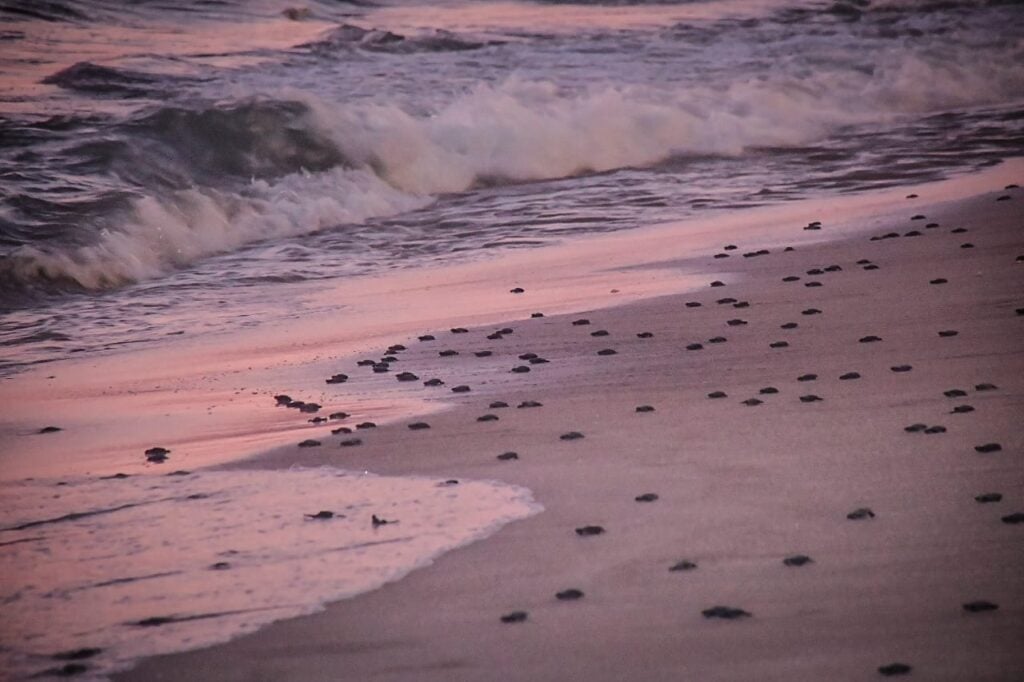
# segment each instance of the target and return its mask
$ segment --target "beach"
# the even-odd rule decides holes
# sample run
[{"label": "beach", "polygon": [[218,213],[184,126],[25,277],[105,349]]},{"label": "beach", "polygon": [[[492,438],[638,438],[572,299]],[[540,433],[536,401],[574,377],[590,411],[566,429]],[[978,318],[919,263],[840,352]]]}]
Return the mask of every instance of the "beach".
[{"label": "beach", "polygon": [[[317,448],[284,447],[236,465],[247,468],[328,465],[380,473],[507,481],[531,490],[545,511],[447,555],[404,579],[306,618],[281,622],[220,647],[149,660],[119,679],[508,679],[802,679],[875,679],[880,667],[902,662],[923,679],[1012,680],[1023,671],[1019,525],[1000,520],[1021,511],[1024,476],[1018,457],[1022,447],[1021,261],[1019,189],[995,191],[940,207],[918,198],[856,237],[749,256],[764,245],[740,242],[730,259],[701,258],[678,264],[730,283],[586,312],[511,321],[501,341],[485,339],[501,324],[472,328],[461,336],[442,329],[398,355],[401,369],[472,387],[447,410],[422,418],[431,428],[411,431],[408,419],[361,432],[360,446],[339,448],[332,437]],[[718,605],[742,610],[750,616],[719,620],[701,614]],[[971,612],[963,606],[982,600],[999,606],[995,611]],[[532,351],[551,362],[532,366],[517,357]],[[528,613],[524,622],[504,623],[500,618],[516,611]],[[785,558],[809,556],[804,565],[785,565]],[[577,599],[555,597],[566,589],[583,592]],[[942,432],[907,432],[916,423]],[[580,536],[587,525],[605,532]],[[976,501],[997,492],[998,502]]]},{"label": "beach", "polygon": [[0,680],[73,678],[84,682],[172,680],[710,680],[1024,680],[1024,465],[1024,131],[1023,6],[971,0],[439,1],[231,0],[195,4],[15,0],[0,7],[0,516]]}]

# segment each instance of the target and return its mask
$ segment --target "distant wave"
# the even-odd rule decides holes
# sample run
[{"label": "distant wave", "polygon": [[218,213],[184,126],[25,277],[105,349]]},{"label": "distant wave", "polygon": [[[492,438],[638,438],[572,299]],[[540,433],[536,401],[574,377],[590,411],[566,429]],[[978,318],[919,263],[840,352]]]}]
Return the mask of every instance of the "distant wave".
[{"label": "distant wave", "polygon": [[351,24],[343,24],[330,32],[320,40],[300,46],[317,52],[328,51],[341,48],[358,49],[370,52],[377,52],[397,54],[412,54],[418,52],[445,52],[475,50],[488,46],[502,44],[500,41],[490,41],[476,40],[448,31],[437,29],[408,36],[385,30],[365,29]]},{"label": "distant wave", "polygon": [[166,76],[156,76],[126,69],[118,69],[86,62],[80,62],[55,73],[43,79],[43,83],[56,85],[62,88],[97,94],[128,96],[142,96],[158,92],[157,84],[169,80]]}]

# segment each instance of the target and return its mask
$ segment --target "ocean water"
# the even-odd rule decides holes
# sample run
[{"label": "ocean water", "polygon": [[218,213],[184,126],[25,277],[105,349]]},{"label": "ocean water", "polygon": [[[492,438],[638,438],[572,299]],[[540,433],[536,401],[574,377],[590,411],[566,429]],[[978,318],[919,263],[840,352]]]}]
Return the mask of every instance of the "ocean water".
[{"label": "ocean water", "polygon": [[209,0],[199,3],[17,0],[0,5],[0,365],[6,373],[34,363],[159,341],[170,330],[201,334],[251,323],[254,316],[288,316],[288,284],[372,274],[571,239],[576,234],[626,229],[700,213],[936,179],[1024,154],[1024,7],[996,0],[855,0],[832,2],[733,0],[634,2],[303,2]]},{"label": "ocean water", "polygon": [[[295,469],[287,471],[203,471],[97,479],[32,480],[0,483],[0,644],[0,680],[71,676],[93,680],[126,667],[138,658],[214,644],[252,631],[272,621],[317,612],[325,602],[352,596],[398,579],[442,553],[491,534],[505,524],[541,511],[525,489],[499,483],[388,477],[326,469]],[[326,510],[333,518],[310,518]],[[389,523],[372,524],[375,515]]]},{"label": "ocean water", "polygon": [[[164,0],[8,0],[0,5],[0,382],[17,378],[36,365],[167,344],[303,317],[291,296],[296,288],[474,259],[665,221],[942,179],[1024,155],[1024,4],[994,0],[786,1],[755,0],[371,2],[229,0],[177,3]],[[390,478],[333,470],[260,471],[199,469],[183,476],[137,463],[130,477],[0,475],[0,679],[19,679],[73,665],[98,678],[143,656],[211,644],[400,578],[440,554],[540,510],[527,491],[498,483]],[[346,302],[318,302],[317,313],[345,317]],[[27,442],[1,421],[3,443]],[[84,649],[101,651],[78,661],[58,656]],[[320,522],[303,514],[332,510],[338,517]],[[374,528],[371,513],[400,522]],[[253,393],[241,378],[230,391]]]}]

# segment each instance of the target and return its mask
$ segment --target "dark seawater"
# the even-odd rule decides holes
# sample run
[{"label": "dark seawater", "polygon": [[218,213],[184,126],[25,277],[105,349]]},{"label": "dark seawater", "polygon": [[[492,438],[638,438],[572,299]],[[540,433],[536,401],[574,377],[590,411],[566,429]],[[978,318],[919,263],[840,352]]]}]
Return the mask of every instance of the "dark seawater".
[{"label": "dark seawater", "polygon": [[730,0],[640,2],[430,3],[430,22],[413,0],[387,3],[316,1],[289,5],[267,0],[148,1],[20,0],[0,7],[0,370],[154,340],[170,332],[228,329],[258,315],[288,314],[283,292],[291,283],[341,278],[543,244],[581,234],[627,229],[699,213],[938,179],[1024,154],[1024,5],[999,1],[777,2]]}]

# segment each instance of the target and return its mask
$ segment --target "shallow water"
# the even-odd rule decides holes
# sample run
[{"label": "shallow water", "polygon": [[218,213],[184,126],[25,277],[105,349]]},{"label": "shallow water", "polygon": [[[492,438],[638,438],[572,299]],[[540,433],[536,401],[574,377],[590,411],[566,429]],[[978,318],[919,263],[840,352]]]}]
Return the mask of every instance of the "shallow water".
[{"label": "shallow water", "polygon": [[[506,523],[532,515],[541,509],[524,489],[498,483],[387,477],[328,469],[295,469],[287,471],[236,470],[110,478],[68,478],[0,483],[0,600],[4,614],[0,628],[0,679],[21,679],[68,664],[54,655],[82,649],[102,649],[97,655],[78,661],[89,668],[83,679],[99,678],[142,657],[214,644],[253,630],[272,621],[314,612],[327,602],[374,589],[428,563],[439,554],[490,534]],[[334,511],[334,518],[319,521],[306,515]],[[372,514],[395,523],[373,526]]]}]

